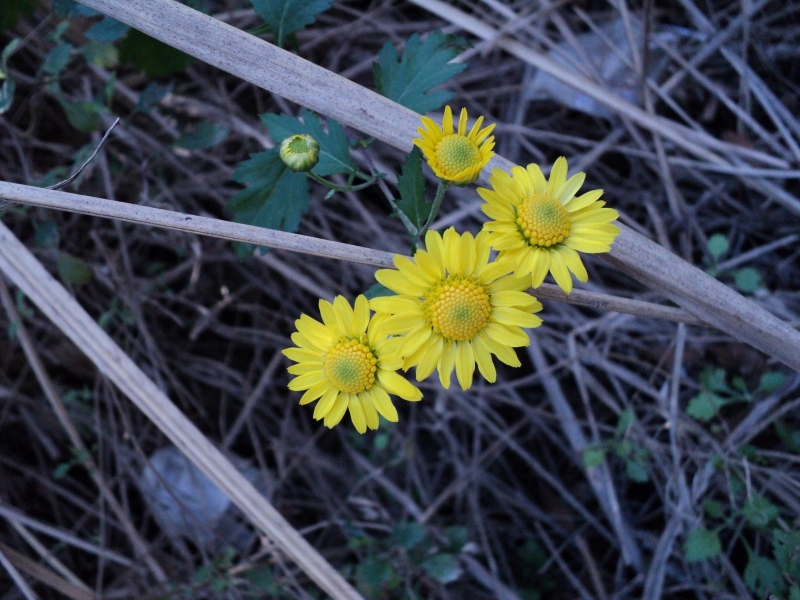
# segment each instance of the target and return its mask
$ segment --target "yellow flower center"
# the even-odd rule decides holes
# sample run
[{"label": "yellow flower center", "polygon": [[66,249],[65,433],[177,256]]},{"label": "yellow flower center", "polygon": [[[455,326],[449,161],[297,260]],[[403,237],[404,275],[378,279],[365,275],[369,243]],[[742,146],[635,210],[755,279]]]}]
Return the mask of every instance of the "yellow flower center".
[{"label": "yellow flower center", "polygon": [[435,332],[449,339],[462,341],[472,339],[487,325],[491,309],[489,294],[485,286],[479,284],[474,277],[451,276],[435,285],[423,304],[424,315]]},{"label": "yellow flower center", "polygon": [[568,212],[564,206],[557,200],[545,194],[535,194],[522,202],[517,208],[517,216],[516,222],[525,237],[531,245],[542,247],[548,247],[561,242],[569,236],[571,224]]},{"label": "yellow flower center", "polygon": [[435,151],[435,155],[436,161],[440,170],[445,176],[454,178],[466,169],[479,166],[481,163],[481,155],[478,147],[466,137],[458,134],[452,134],[444,137],[436,144]]},{"label": "yellow flower center", "polygon": [[378,361],[367,342],[366,336],[362,334],[361,338],[341,341],[330,349],[325,360],[325,369],[328,377],[335,387],[346,393],[359,393],[371,388],[375,381]]}]

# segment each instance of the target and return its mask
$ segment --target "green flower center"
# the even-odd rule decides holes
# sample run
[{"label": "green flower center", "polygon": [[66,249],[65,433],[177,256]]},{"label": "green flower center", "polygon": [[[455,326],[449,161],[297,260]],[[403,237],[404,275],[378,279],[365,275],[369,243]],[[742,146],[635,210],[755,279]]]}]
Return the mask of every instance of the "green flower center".
[{"label": "green flower center", "polygon": [[481,155],[478,147],[466,137],[458,134],[452,134],[444,137],[436,144],[435,151],[435,157],[440,171],[448,177],[455,177],[465,170],[471,168],[478,168],[481,163]]},{"label": "green flower center", "polygon": [[341,341],[328,351],[325,361],[325,367],[326,373],[331,382],[342,392],[349,393],[359,393],[371,388],[375,381],[378,361],[367,342],[366,336],[362,334],[360,338]]},{"label": "green flower center", "polygon": [[491,309],[489,291],[473,277],[451,276],[434,286],[423,304],[424,315],[435,332],[448,339],[462,341],[473,339],[487,325]]},{"label": "green flower center", "polygon": [[523,201],[517,208],[517,216],[516,223],[531,246],[548,247],[561,242],[569,236],[571,225],[568,211],[559,201],[545,194],[536,194]]},{"label": "green flower center", "polygon": [[288,150],[293,153],[299,154],[303,154],[309,151],[308,145],[304,137],[300,136],[293,137],[288,145]]}]

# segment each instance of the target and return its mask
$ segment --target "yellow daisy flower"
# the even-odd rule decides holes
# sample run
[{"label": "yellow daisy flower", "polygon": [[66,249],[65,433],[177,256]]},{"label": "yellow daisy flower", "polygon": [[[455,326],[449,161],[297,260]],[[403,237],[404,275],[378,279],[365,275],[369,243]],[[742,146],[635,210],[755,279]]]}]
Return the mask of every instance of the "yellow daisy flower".
[{"label": "yellow daisy flower", "polygon": [[509,366],[517,367],[521,364],[512,348],[528,345],[530,340],[521,327],[533,328],[541,325],[541,319],[533,314],[542,308],[541,302],[521,290],[528,288],[528,279],[508,276],[511,266],[489,261],[490,249],[487,232],[481,232],[476,238],[469,232],[459,236],[451,227],[442,235],[434,231],[427,232],[425,239],[427,250],[417,250],[413,259],[395,254],[394,261],[397,270],[388,269],[376,271],[376,280],[399,295],[373,298],[369,306],[379,314],[388,316],[380,325],[382,330],[391,335],[405,335],[398,353],[405,358],[403,368],[416,367],[416,379],[421,382],[437,368],[442,386],[448,389],[454,367],[461,387],[466,390],[471,386],[476,363],[486,381],[495,382],[496,373],[491,354]]},{"label": "yellow daisy flower", "polygon": [[467,111],[462,107],[457,132],[454,131],[452,111],[450,107],[446,105],[441,129],[431,118],[423,116],[421,118],[426,129],[418,128],[418,132],[421,137],[413,140],[414,144],[421,149],[434,173],[443,181],[459,186],[463,186],[475,181],[493,155],[494,137],[488,137],[496,125],[480,129],[484,116],[479,117],[467,135]]},{"label": "yellow daisy flower", "polygon": [[388,394],[393,394],[411,402],[423,398],[420,390],[395,372],[402,366],[402,360],[397,353],[400,339],[390,339],[379,327],[382,318],[377,316],[370,319],[369,301],[361,294],[356,300],[353,308],[343,296],[336,297],[333,303],[323,300],[318,301],[323,323],[303,314],[295,323],[298,331],[290,337],[297,346],[283,350],[283,354],[298,364],[289,367],[288,372],[298,376],[287,385],[293,391],[305,391],[299,402],[304,405],[319,399],[313,415],[316,420],[323,419],[326,426],[331,428],[338,424],[348,409],[354,426],[361,433],[379,426],[379,414],[392,422],[397,422],[399,416]]},{"label": "yellow daisy flower", "polygon": [[593,190],[576,197],[576,193],[585,181],[585,173],[580,172],[567,179],[568,167],[565,157],[556,159],[548,181],[537,164],[529,164],[526,168],[513,166],[511,175],[498,169],[494,170],[490,178],[492,189],[478,188],[478,193],[486,202],[482,207],[483,212],[494,220],[484,224],[484,230],[490,232],[489,242],[493,248],[499,251],[498,261],[510,261],[516,276],[530,275],[533,288],[539,287],[549,271],[565,293],[571,293],[573,285],[571,271],[581,283],[589,279],[578,252],[593,253],[608,252],[620,229],[611,223],[620,216],[616,210],[604,207],[605,202],[599,200],[603,190]]}]

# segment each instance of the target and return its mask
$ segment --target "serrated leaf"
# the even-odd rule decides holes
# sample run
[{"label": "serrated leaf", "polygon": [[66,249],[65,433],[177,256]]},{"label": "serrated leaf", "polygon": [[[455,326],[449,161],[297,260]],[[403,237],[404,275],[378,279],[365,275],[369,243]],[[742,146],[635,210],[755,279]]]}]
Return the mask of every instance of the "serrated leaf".
[{"label": "serrated leaf", "polygon": [[69,123],[77,129],[83,132],[90,132],[98,129],[102,127],[103,123],[101,115],[106,112],[105,107],[97,103],[85,101],[71,102],[65,100],[61,100],[61,104],[65,111]]},{"label": "serrated leaf", "polygon": [[582,461],[584,466],[588,468],[602,465],[605,459],[606,451],[604,448],[592,448],[590,447],[585,449],[582,454]]},{"label": "serrated leaf", "polygon": [[0,115],[6,112],[12,107],[14,96],[16,85],[14,81],[10,79],[6,79],[3,83],[2,87],[0,87]]},{"label": "serrated leaf", "polygon": [[689,416],[702,421],[707,421],[711,419],[718,413],[719,409],[727,403],[725,399],[713,393],[704,391],[692,398],[687,407],[686,412]]},{"label": "serrated leaf", "polygon": [[57,268],[59,276],[64,283],[71,285],[84,285],[92,279],[93,272],[89,266],[81,259],[62,252],[59,255],[57,261]]},{"label": "serrated leaf", "polygon": [[726,373],[724,369],[716,368],[708,368],[703,371],[700,379],[702,387],[707,390],[716,391],[730,391],[726,383]]},{"label": "serrated leaf", "polygon": [[73,46],[66,42],[60,42],[47,54],[43,63],[40,68],[40,72],[54,77],[58,76],[70,61]]},{"label": "serrated leaf", "polygon": [[398,177],[398,188],[401,198],[397,203],[398,209],[404,213],[415,227],[419,231],[427,221],[432,209],[433,203],[426,200],[424,192],[425,182],[422,170],[422,152],[415,146],[412,151],[407,157],[406,161],[402,168],[402,173]]},{"label": "serrated leaf", "polygon": [[458,580],[461,575],[462,571],[458,563],[457,557],[452,554],[446,553],[437,553],[424,561],[421,566],[428,575],[441,584],[447,584]]},{"label": "serrated leaf", "polygon": [[751,267],[742,268],[733,272],[734,282],[739,291],[743,293],[752,293],[764,287],[763,280],[759,272],[755,269]]},{"label": "serrated leaf", "polygon": [[708,239],[707,246],[709,252],[713,257],[715,262],[719,260],[729,249],[729,241],[725,235],[717,233],[713,235]]},{"label": "serrated leaf", "polygon": [[329,8],[333,0],[250,0],[256,12],[269,26],[278,46],[282,48],[287,37],[313,23],[317,16]]},{"label": "serrated leaf", "polygon": [[754,496],[746,501],[742,509],[742,513],[752,527],[761,528],[766,527],[779,516],[780,512],[778,507],[762,496]]},{"label": "serrated leaf", "polygon": [[363,294],[367,299],[371,299],[386,296],[395,295],[395,292],[394,292],[380,283],[375,283],[366,290]]},{"label": "serrated leaf", "polygon": [[120,39],[126,35],[130,29],[128,25],[110,17],[105,17],[104,19],[92,25],[84,34],[87,39],[99,42],[112,42]]},{"label": "serrated leaf", "polygon": [[774,529],[772,533],[773,554],[780,567],[796,582],[800,582],[800,532],[794,531],[785,531],[778,529]]},{"label": "serrated leaf", "polygon": [[229,135],[230,131],[222,126],[212,123],[198,123],[192,132],[186,133],[182,135],[174,142],[174,146],[190,150],[198,150],[208,148],[216,145],[223,141]]},{"label": "serrated leaf", "polygon": [[688,562],[698,562],[707,560],[718,556],[721,552],[721,543],[717,531],[700,528],[690,531],[684,544],[685,558]]},{"label": "serrated leaf", "polygon": [[388,98],[416,112],[423,113],[439,109],[454,96],[451,92],[444,90],[429,91],[434,87],[443,83],[468,67],[465,63],[450,63],[467,44],[463,39],[436,31],[428,35],[425,42],[421,42],[420,36],[415,34],[410,37],[403,51],[402,59],[398,60],[397,49],[388,41],[379,53],[378,62],[372,64],[377,91]]},{"label": "serrated leaf", "polygon": [[744,581],[749,589],[762,597],[772,594],[782,595],[786,590],[786,585],[781,571],[777,564],[771,559],[753,554],[750,557],[744,572]]},{"label": "serrated leaf", "polygon": [[[281,160],[278,147],[251,156],[250,159],[241,163],[233,173],[232,179],[240,183],[249,183],[250,186],[234,195],[227,203],[227,209],[235,215],[235,222],[291,232],[296,232],[302,215],[306,212],[310,199],[306,175],[299,173],[292,173]],[[240,256],[245,255],[247,250],[252,245],[243,245]]]},{"label": "serrated leaf", "polygon": [[267,113],[260,116],[261,120],[267,128],[272,139],[278,143],[287,137],[297,134],[308,134],[315,138],[320,147],[319,163],[312,169],[314,173],[320,176],[326,176],[339,173],[350,173],[355,171],[355,165],[350,154],[348,141],[342,126],[336,121],[332,119],[327,120],[327,134],[323,128],[322,123],[311,111],[304,110],[302,114],[303,120],[288,115]]},{"label": "serrated leaf", "polygon": [[132,63],[139,71],[143,71],[149,77],[162,77],[185,70],[194,60],[192,57],[172,47],[142,33],[132,28],[120,45],[120,58],[123,63]]}]

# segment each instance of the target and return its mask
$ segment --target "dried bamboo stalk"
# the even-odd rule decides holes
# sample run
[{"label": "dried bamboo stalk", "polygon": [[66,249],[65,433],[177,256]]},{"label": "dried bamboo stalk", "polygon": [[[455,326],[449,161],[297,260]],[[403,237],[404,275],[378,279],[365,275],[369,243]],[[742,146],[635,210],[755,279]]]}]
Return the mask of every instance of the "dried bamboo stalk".
[{"label": "dried bamboo stalk", "polygon": [[292,560],[332,598],[346,600],[363,600],[356,591],[283,517],[250,483],[117,345],[75,300],[62,285],[57,282],[4,224],[0,223],[0,270],[36,304],[38,308],[80,348],[102,373],[106,376],[199,468],[208,476],[223,493]]},{"label": "dried bamboo stalk", "polygon": [[[144,225],[149,225],[296,252],[360,263],[378,267],[393,267],[393,254],[387,252],[306,236],[210,218],[190,215],[178,212],[5,182],[0,182],[0,199],[101,217],[111,218]],[[570,295],[565,294],[557,285],[544,284],[539,288],[530,292],[537,297],[567,302],[583,306],[696,325],[705,324],[686,311],[678,308],[574,289]]]},{"label": "dried bamboo stalk", "polygon": [[[419,119],[417,114],[373,92],[245,32],[171,0],[78,0],[83,4],[100,11],[197,58],[265,89],[333,118],[405,151],[410,151]],[[772,356],[794,369],[800,371],[800,333],[779,319],[678,257],[627,227],[622,226],[622,231],[605,259],[624,272],[685,308],[702,320]],[[679,145],[683,142],[674,129],[659,126],[658,133]],[[728,151],[730,147],[707,136],[700,141],[708,148]],[[513,165],[503,157],[495,156],[490,166],[508,170]],[[642,124],[647,126],[652,116],[644,113]],[[699,141],[696,136],[688,136],[697,150]],[[718,161],[709,150],[705,150],[706,157]],[[481,180],[486,181],[487,169]]]}]

